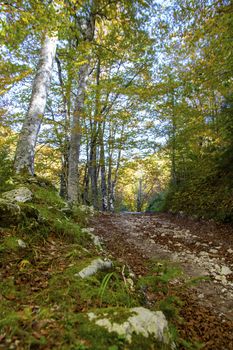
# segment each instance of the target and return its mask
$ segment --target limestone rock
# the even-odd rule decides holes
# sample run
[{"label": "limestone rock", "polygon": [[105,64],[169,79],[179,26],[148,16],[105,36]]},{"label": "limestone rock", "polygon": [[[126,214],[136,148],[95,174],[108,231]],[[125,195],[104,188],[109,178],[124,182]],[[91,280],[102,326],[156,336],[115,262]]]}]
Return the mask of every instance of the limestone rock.
[{"label": "limestone rock", "polygon": [[232,273],[232,272],[229,267],[223,265],[221,268],[220,273],[222,275],[228,275]]},{"label": "limestone rock", "polygon": [[7,192],[4,192],[1,197],[12,202],[20,202],[24,203],[32,200],[32,192],[26,187],[21,187]]},{"label": "limestone rock", "polygon": [[23,240],[19,239],[17,241],[19,247],[22,248],[26,248],[27,246],[25,242]]},{"label": "limestone rock", "polygon": [[0,198],[0,226],[7,226],[18,223],[20,219],[20,214],[21,212],[20,207],[16,204],[8,200]]},{"label": "limestone rock", "polygon": [[217,254],[218,252],[218,250],[216,249],[210,249],[209,252],[213,254]]},{"label": "limestone rock", "polygon": [[124,336],[129,343],[131,343],[133,334],[141,335],[146,338],[151,336],[157,341],[161,342],[165,344],[170,344],[172,349],[174,348],[174,344],[171,344],[168,329],[168,324],[164,314],[160,311],[155,312],[150,310],[143,307],[135,307],[130,309],[129,308],[130,315],[126,321],[122,323],[118,323],[111,321],[108,317],[101,318],[97,315],[93,313],[88,313],[89,320],[94,321],[98,325],[105,328],[110,332],[115,332],[121,336]]},{"label": "limestone rock", "polygon": [[75,274],[75,276],[83,278],[89,277],[93,275],[100,270],[105,270],[109,269],[113,266],[112,261],[108,260],[103,260],[100,258],[93,260],[90,265],[83,269],[77,274]]}]

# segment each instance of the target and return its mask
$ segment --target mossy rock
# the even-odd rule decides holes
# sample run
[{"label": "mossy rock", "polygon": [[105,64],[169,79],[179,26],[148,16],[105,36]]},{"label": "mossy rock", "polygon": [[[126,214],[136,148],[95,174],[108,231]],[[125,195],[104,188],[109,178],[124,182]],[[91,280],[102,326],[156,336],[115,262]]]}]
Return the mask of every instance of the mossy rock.
[{"label": "mossy rock", "polygon": [[21,203],[20,206],[21,211],[21,215],[22,219],[33,219],[39,222],[42,221],[43,221],[41,215],[40,217],[40,213],[38,209],[31,205],[26,205],[28,204]]},{"label": "mossy rock", "polygon": [[4,226],[3,227],[14,225],[19,223],[21,216],[21,210],[19,205],[11,202],[11,201],[1,198],[0,199],[0,226]]},{"label": "mossy rock", "polygon": [[131,308],[117,308],[103,309],[96,309],[86,315],[84,314],[78,314],[75,321],[78,331],[78,336],[86,341],[89,345],[88,349],[93,350],[112,349],[133,350],[137,349],[146,350],[150,349],[155,350],[170,350],[175,349],[175,345],[169,332],[167,321],[161,311],[153,312],[147,309],[141,307]]},{"label": "mossy rock", "polygon": [[23,203],[28,202],[32,200],[32,192],[26,187],[20,187],[18,188],[17,188],[7,192],[4,192],[1,197],[12,202],[18,203],[17,202]]}]

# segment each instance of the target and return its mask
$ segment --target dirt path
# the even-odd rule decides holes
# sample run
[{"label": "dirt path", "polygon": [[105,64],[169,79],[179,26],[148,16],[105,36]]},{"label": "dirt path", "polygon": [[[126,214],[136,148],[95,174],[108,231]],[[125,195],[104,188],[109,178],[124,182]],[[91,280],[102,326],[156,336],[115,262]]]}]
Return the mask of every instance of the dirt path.
[{"label": "dirt path", "polygon": [[[181,265],[187,277],[198,277],[203,276],[207,278],[188,291],[188,295],[184,296],[186,300],[185,308],[182,315],[189,326],[191,325],[196,330],[194,335],[197,339],[208,343],[205,349],[217,350],[226,349],[233,350],[233,286],[233,228],[227,225],[219,225],[212,222],[199,222],[184,218],[179,218],[166,214],[150,215],[136,214],[101,214],[93,223],[96,232],[102,239],[107,249],[111,254],[130,266],[137,275],[145,274],[147,269],[146,262],[150,258],[170,260]],[[180,280],[174,282],[179,284]]]}]

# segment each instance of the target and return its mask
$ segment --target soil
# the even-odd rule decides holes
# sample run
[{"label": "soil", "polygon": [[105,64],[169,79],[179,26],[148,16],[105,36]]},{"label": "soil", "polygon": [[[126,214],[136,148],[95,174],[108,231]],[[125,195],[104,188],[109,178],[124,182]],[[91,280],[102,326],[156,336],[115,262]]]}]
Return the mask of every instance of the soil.
[{"label": "soil", "polygon": [[[148,261],[152,259],[169,261],[180,264],[184,272],[184,276],[172,281],[170,288],[177,291],[177,286],[182,286],[185,280],[204,277],[197,285],[187,288],[179,288],[179,296],[184,302],[180,315],[185,322],[177,324],[180,336],[193,342],[200,342],[205,345],[201,349],[212,350],[233,350],[233,227],[229,225],[218,224],[212,221],[197,221],[184,217],[180,217],[169,214],[106,214],[102,213],[91,222],[95,232],[102,240],[108,252],[114,257],[126,264],[138,277],[148,273]],[[149,303],[159,296],[153,295],[147,296]],[[189,349],[198,349],[192,347]]]}]

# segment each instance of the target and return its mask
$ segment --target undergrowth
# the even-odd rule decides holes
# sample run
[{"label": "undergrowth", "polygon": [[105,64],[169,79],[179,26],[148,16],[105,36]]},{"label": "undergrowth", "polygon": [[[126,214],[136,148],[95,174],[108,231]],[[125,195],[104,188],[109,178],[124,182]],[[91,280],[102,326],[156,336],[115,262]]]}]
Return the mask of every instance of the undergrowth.
[{"label": "undergrowth", "polygon": [[[99,255],[87,234],[82,232],[87,213],[83,210],[75,209],[75,213],[72,217],[72,211],[62,209],[68,206],[58,195],[52,185],[41,182],[37,178],[37,183],[27,183],[27,187],[33,192],[33,202],[21,204],[22,218],[19,224],[13,224],[9,227],[1,228],[0,245],[0,263],[2,278],[0,286],[0,349],[12,349],[23,350],[32,349],[45,350],[49,349],[80,350],[132,350],[136,349],[147,350],[167,350],[168,346],[155,343],[152,339],[134,335],[132,343],[128,343],[123,337],[113,333],[109,334],[106,330],[92,322],[86,316],[88,312],[92,311],[109,315],[112,321],[122,323],[129,315],[129,308],[144,305],[154,310],[162,310],[170,322],[170,330],[173,338],[179,345],[180,341],[173,320],[179,320],[179,309],[183,306],[177,295],[170,295],[169,283],[175,278],[179,278],[182,273],[178,267],[164,262],[150,262],[150,274],[139,279],[138,283],[133,286],[129,270],[116,262],[109,272],[100,271],[93,276],[83,279],[77,274]],[[156,294],[157,302],[151,305],[145,304],[148,293]],[[19,244],[19,240],[23,241],[24,245]]]}]

